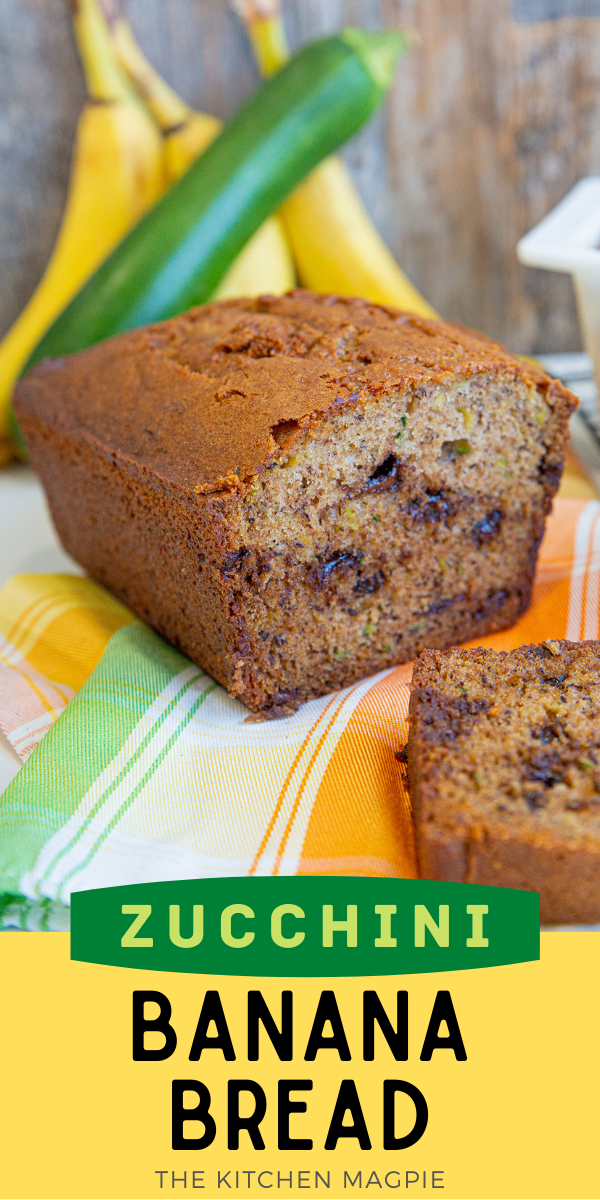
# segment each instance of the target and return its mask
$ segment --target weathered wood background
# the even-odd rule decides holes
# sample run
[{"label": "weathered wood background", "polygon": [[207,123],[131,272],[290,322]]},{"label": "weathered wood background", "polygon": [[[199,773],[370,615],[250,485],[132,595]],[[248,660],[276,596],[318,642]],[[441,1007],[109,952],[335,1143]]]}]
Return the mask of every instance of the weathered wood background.
[{"label": "weathered wood background", "polygon": [[[527,21],[532,5],[508,0],[283,0],[290,42],[294,45],[349,23],[373,28],[406,25],[419,31],[420,44],[400,66],[395,87],[384,112],[348,147],[347,158],[367,206],[405,269],[442,314],[478,327],[518,350],[576,349],[580,343],[570,281],[566,277],[520,268],[515,258],[515,242],[557,202],[580,176],[600,171],[600,17]],[[36,283],[52,245],[64,201],[74,127],[85,92],[69,24],[67,0],[0,0],[0,332],[10,324]],[[128,0],[126,7],[143,48],[168,79],[194,105],[227,117],[258,81],[245,36],[224,0]],[[572,0],[554,0],[547,12],[573,11]]]}]

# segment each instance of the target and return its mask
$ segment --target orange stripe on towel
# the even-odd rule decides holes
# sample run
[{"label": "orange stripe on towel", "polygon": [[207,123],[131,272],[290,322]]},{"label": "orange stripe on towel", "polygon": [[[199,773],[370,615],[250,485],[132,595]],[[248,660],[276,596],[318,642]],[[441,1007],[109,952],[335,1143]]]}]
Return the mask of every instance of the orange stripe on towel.
[{"label": "orange stripe on towel", "polygon": [[359,703],[339,741],[317,793],[298,869],[298,874],[367,875],[416,878],[417,872],[410,804],[404,770],[394,753],[405,744],[407,734],[408,684],[412,670],[411,664],[399,667],[372,688]]}]

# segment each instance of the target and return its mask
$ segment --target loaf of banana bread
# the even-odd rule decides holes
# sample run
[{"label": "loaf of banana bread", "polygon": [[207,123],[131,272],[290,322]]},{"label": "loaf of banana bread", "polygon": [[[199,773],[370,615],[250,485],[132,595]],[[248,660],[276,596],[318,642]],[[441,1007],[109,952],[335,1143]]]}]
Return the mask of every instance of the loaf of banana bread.
[{"label": "loaf of banana bread", "polygon": [[414,813],[420,869],[423,878],[495,885],[540,891],[542,921],[550,923],[600,922],[600,642],[550,641],[501,653],[482,648],[424,652],[415,664],[411,691],[407,753],[410,791]]},{"label": "loaf of banana bread", "polygon": [[577,401],[559,384],[477,333],[362,301],[296,291],[286,296],[214,303],[150,328],[130,332],[66,359],[42,362],[18,386],[14,408],[64,546],[91,574],[253,710],[272,717],[292,713],[302,702],[409,659],[425,647],[443,647],[508,626],[527,608],[545,518],[560,479],[568,416]]}]

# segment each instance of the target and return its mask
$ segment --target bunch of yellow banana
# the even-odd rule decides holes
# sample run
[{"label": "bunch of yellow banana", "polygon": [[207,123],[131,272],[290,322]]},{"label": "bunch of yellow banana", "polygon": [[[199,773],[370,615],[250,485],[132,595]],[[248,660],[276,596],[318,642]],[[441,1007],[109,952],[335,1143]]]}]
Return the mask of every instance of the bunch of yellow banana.
[{"label": "bunch of yellow banana", "polygon": [[[8,429],[8,409],[13,387],[27,359],[45,331],[126,232],[208,145],[221,127],[216,118],[192,111],[146,61],[114,0],[71,0],[74,30],[85,73],[88,99],[78,124],[66,207],[52,256],[30,301],[0,344],[0,466],[8,464],[15,456]],[[280,221],[273,217],[255,234],[219,286],[218,297],[286,291],[295,281],[291,256]]]},{"label": "bunch of yellow banana", "polygon": [[[435,317],[436,313],[401,270],[371,221],[341,159],[331,156],[318,166],[286,201],[280,211],[291,246],[301,284],[317,292],[361,296],[376,302],[389,304],[424,316]],[[248,33],[260,71],[265,76],[275,73],[287,59],[288,52],[281,14],[280,0],[230,0]]]},{"label": "bunch of yellow banana", "polygon": [[160,132],[115,60],[106,26],[95,0],[72,0],[74,29],[84,69],[89,96],[77,128],[67,203],[54,251],[32,298],[0,344],[0,464],[10,461],[13,455],[7,428],[8,406],[15,380],[41,336],[90,275],[132,225],[159,196],[165,183]]},{"label": "bunch of yellow banana", "polygon": [[[143,55],[122,12],[121,0],[71,0],[75,34],[82,60],[89,97],[78,124],[66,208],[51,259],[29,303],[0,344],[0,466],[14,458],[8,431],[8,406],[14,383],[41,336],[94,270],[144,212],[211,142],[221,128],[217,118],[192,110],[159,75]],[[340,158],[330,158],[320,165],[286,201],[279,216],[269,219],[249,242],[218,287],[215,298],[283,292],[294,284],[294,268],[289,241],[302,283],[315,291],[357,295],[430,316],[436,314],[399,268],[371,222]],[[269,75],[281,68],[288,54],[278,0],[231,0],[248,30],[262,74]]]}]

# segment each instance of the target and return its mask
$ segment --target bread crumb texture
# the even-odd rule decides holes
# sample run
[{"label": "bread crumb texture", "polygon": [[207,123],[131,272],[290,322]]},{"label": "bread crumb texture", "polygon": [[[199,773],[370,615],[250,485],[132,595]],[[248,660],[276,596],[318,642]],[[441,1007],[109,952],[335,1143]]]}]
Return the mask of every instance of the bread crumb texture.
[{"label": "bread crumb texture", "polygon": [[17,387],[16,410],[65,547],[95,577],[254,710],[279,717],[303,702],[398,662],[408,661],[423,647],[443,647],[511,625],[528,606],[538,547],[562,469],[568,416],[577,402],[561,385],[476,332],[364,302],[297,291],[284,296],[215,303],[147,329],[134,331],[64,360],[41,363]]},{"label": "bread crumb texture", "polygon": [[427,877],[527,888],[541,892],[543,921],[600,921],[600,643],[550,641],[504,653],[481,648],[423,652],[415,665],[411,692],[408,761],[421,871]]}]

